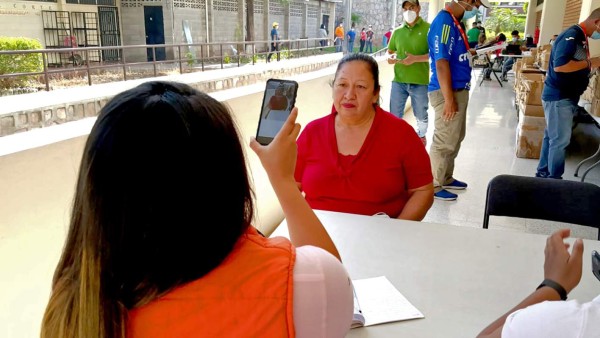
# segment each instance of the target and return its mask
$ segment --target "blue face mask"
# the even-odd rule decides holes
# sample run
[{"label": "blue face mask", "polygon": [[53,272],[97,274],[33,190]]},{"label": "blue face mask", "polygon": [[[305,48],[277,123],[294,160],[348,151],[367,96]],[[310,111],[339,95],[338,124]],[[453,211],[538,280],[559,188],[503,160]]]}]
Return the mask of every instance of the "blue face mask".
[{"label": "blue face mask", "polygon": [[[596,40],[600,39],[600,31],[599,33],[596,29],[596,32],[595,30],[591,36],[592,39]],[[598,29],[598,26],[595,27]]]},{"label": "blue face mask", "polygon": [[465,11],[463,15],[463,20],[467,20],[472,18],[476,16],[479,12],[477,8],[473,6],[473,8],[469,11],[464,7],[458,3]]}]

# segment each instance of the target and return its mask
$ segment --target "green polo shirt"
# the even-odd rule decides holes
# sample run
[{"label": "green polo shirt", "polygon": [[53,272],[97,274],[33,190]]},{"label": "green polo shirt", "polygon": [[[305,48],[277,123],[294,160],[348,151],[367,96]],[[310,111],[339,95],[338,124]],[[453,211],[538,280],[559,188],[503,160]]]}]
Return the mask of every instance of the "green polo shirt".
[{"label": "green polo shirt", "polygon": [[[419,17],[416,24],[411,27],[405,23],[399,28],[394,31],[387,48],[391,51],[396,52],[398,60],[406,57],[406,53],[417,55],[429,54],[429,50],[427,36],[429,30],[430,24]],[[429,62],[417,62],[407,66],[398,63],[394,65],[395,82],[412,84],[429,85]]]},{"label": "green polo shirt", "polygon": [[481,32],[482,31],[478,28],[475,27],[468,30],[467,34],[468,38],[468,42],[478,42],[479,36]]}]

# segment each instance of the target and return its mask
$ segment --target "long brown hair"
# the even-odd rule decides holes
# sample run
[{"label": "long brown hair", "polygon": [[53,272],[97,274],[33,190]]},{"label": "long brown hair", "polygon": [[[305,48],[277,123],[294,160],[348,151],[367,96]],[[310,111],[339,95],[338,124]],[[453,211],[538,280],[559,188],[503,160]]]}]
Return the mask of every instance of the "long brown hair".
[{"label": "long brown hair", "polygon": [[219,265],[251,222],[253,215],[252,193],[243,151],[235,124],[227,108],[209,96],[183,84],[164,82],[149,82],[117,95],[102,110],[87,140],[79,172],[70,225],[64,249],[53,278],[51,296],[43,318],[41,337],[126,337],[127,310],[143,305],[180,286],[203,276]]}]

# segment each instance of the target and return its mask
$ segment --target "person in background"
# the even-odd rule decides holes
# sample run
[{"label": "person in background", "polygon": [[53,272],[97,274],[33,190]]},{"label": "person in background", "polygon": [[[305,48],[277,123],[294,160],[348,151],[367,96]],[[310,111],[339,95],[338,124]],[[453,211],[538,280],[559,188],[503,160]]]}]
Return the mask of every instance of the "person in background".
[{"label": "person in background", "polygon": [[470,48],[474,48],[477,46],[478,42],[479,36],[481,32],[478,27],[478,23],[473,21],[472,28],[468,30],[467,35]]},{"label": "person in background", "polygon": [[486,35],[486,30],[481,21],[477,21],[477,26],[481,32],[485,35]]},{"label": "person in background", "polygon": [[[502,33],[501,33],[497,36],[496,36],[493,42],[497,45],[500,45],[506,42],[506,36]],[[502,62],[502,58],[500,55],[502,51],[503,50],[499,49],[495,51],[494,50],[495,56],[494,63],[499,64],[503,63]],[[488,67],[484,69],[484,73],[483,75],[485,80],[491,81],[491,73],[493,69]]]},{"label": "person in background", "polygon": [[427,35],[430,25],[419,16],[420,5],[418,0],[405,0],[402,4],[404,21],[403,25],[393,33],[388,48],[388,53],[397,57],[388,59],[388,63],[394,65],[394,77],[390,97],[390,112],[399,118],[403,118],[407,99],[410,97],[414,115],[417,121],[417,133],[425,146],[427,142],[426,137],[428,126],[428,105],[429,63],[429,48],[427,42]]},{"label": "person in background", "polygon": [[391,27],[383,36],[383,46],[384,48],[387,47],[390,40],[391,36],[393,32],[393,28]]},{"label": "person in background", "polygon": [[360,35],[360,50],[361,54],[365,49],[365,46],[367,37],[366,32],[364,26],[361,30]]},{"label": "person in background", "polygon": [[[570,253],[569,250],[570,244],[563,241],[570,236],[570,229],[562,229],[553,233],[546,241],[544,267],[544,280],[533,292],[513,308],[492,323],[479,334],[476,338],[546,338],[550,337],[571,338],[597,338],[600,331],[600,295],[588,303],[580,303],[576,300],[566,301],[568,295],[580,282],[582,275],[582,264],[584,248],[583,241],[579,239],[575,240]],[[595,262],[597,258],[593,258],[592,266],[594,275],[600,280],[600,269]]]},{"label": "person in background", "polygon": [[298,138],[298,160],[296,164],[295,178],[299,188],[304,192],[306,200],[313,209],[318,209],[366,215],[385,214],[392,218],[421,221],[433,203],[433,190],[431,169],[427,153],[414,129],[404,121],[381,109],[378,103],[380,90],[378,65],[375,59],[367,54],[355,53],[346,55],[338,64],[333,83],[333,113],[309,123]]},{"label": "person in background", "polygon": [[42,322],[41,337],[113,338],[166,337],[344,337],[350,327],[353,310],[353,292],[335,245],[297,188],[293,176],[300,125],[295,123],[298,112],[294,109],[281,130],[269,146],[262,146],[252,139],[250,146],[259,157],[282,207],[289,228],[291,241],[281,237],[265,238],[251,224],[255,210],[247,163],[234,119],[225,105],[185,84],[166,82],[148,82],[114,96],[103,108],[87,140],[82,158],[66,243],[54,275],[51,294]]},{"label": "person in background", "polygon": [[565,162],[565,150],[570,142],[573,124],[573,119],[579,108],[578,103],[581,95],[586,89],[589,82],[589,75],[592,69],[600,67],[600,57],[590,57],[588,38],[595,40],[600,39],[600,8],[594,10],[586,20],[563,31],[557,38],[551,50],[550,59],[542,94],[542,102],[546,121],[539,162],[535,176],[546,178],[561,179],[564,172]]},{"label": "person in background", "polygon": [[459,152],[461,143],[466,134],[466,116],[468,105],[472,66],[472,56],[476,54],[475,50],[469,48],[467,35],[458,23],[462,20],[467,20],[477,15],[479,6],[490,7],[488,0],[455,0],[447,5],[445,9],[439,12],[432,22],[428,35],[428,41],[432,74],[428,89],[429,101],[435,112],[433,141],[430,150],[431,163],[433,171],[435,194],[435,199],[446,200],[456,200],[458,196],[446,189],[462,190],[467,188],[467,183],[458,180],[453,177],[455,160]]},{"label": "person in background", "polygon": [[338,27],[336,27],[335,32],[335,40],[336,52],[342,52],[343,50],[344,32],[343,23],[339,23]]},{"label": "person in background", "polygon": [[[324,24],[321,24],[321,26],[319,32],[319,38],[321,38],[320,43],[321,47],[325,47],[327,44],[327,40],[328,34]],[[321,49],[322,51],[322,48]]]},{"label": "person in background", "polygon": [[[508,71],[510,71],[513,67],[515,60],[513,57],[506,57],[504,60],[502,67],[501,80],[504,81],[508,81],[507,76]],[[510,45],[516,45],[521,46],[521,50],[526,50],[525,41],[520,38],[519,33],[517,30],[515,30],[511,32],[511,40],[507,43]]]},{"label": "person in background", "polygon": [[553,45],[556,40],[558,37],[558,35],[556,34],[549,40],[549,44],[552,45]]},{"label": "person in background", "polygon": [[478,38],[478,42],[476,48],[480,47],[485,45],[487,41],[487,37],[485,33],[480,31],[479,37]]},{"label": "person in background", "polygon": [[351,53],[353,52],[353,48],[356,35],[356,34],[354,26],[353,24],[351,28],[347,33],[348,43],[347,49],[349,53]]},{"label": "person in background", "polygon": [[366,34],[367,39],[366,40],[366,47],[365,52],[369,53],[373,53],[373,43],[374,33],[372,29],[372,25],[369,25]]},{"label": "person in background", "polygon": [[267,56],[266,61],[269,62],[273,53],[276,52],[277,54],[277,61],[280,61],[280,54],[278,50],[280,37],[279,36],[278,29],[279,25],[277,22],[273,22],[272,27],[272,29],[270,35],[271,39],[270,50],[269,54]]}]

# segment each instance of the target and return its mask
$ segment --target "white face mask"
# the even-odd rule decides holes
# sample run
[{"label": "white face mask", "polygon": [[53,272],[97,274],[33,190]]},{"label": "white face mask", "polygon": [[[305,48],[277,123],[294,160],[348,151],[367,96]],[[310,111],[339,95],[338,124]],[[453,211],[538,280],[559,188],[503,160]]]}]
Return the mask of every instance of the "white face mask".
[{"label": "white face mask", "polygon": [[417,17],[417,13],[413,11],[409,10],[405,10],[403,14],[403,19],[404,17],[405,22],[409,23],[413,23],[416,19]]}]

